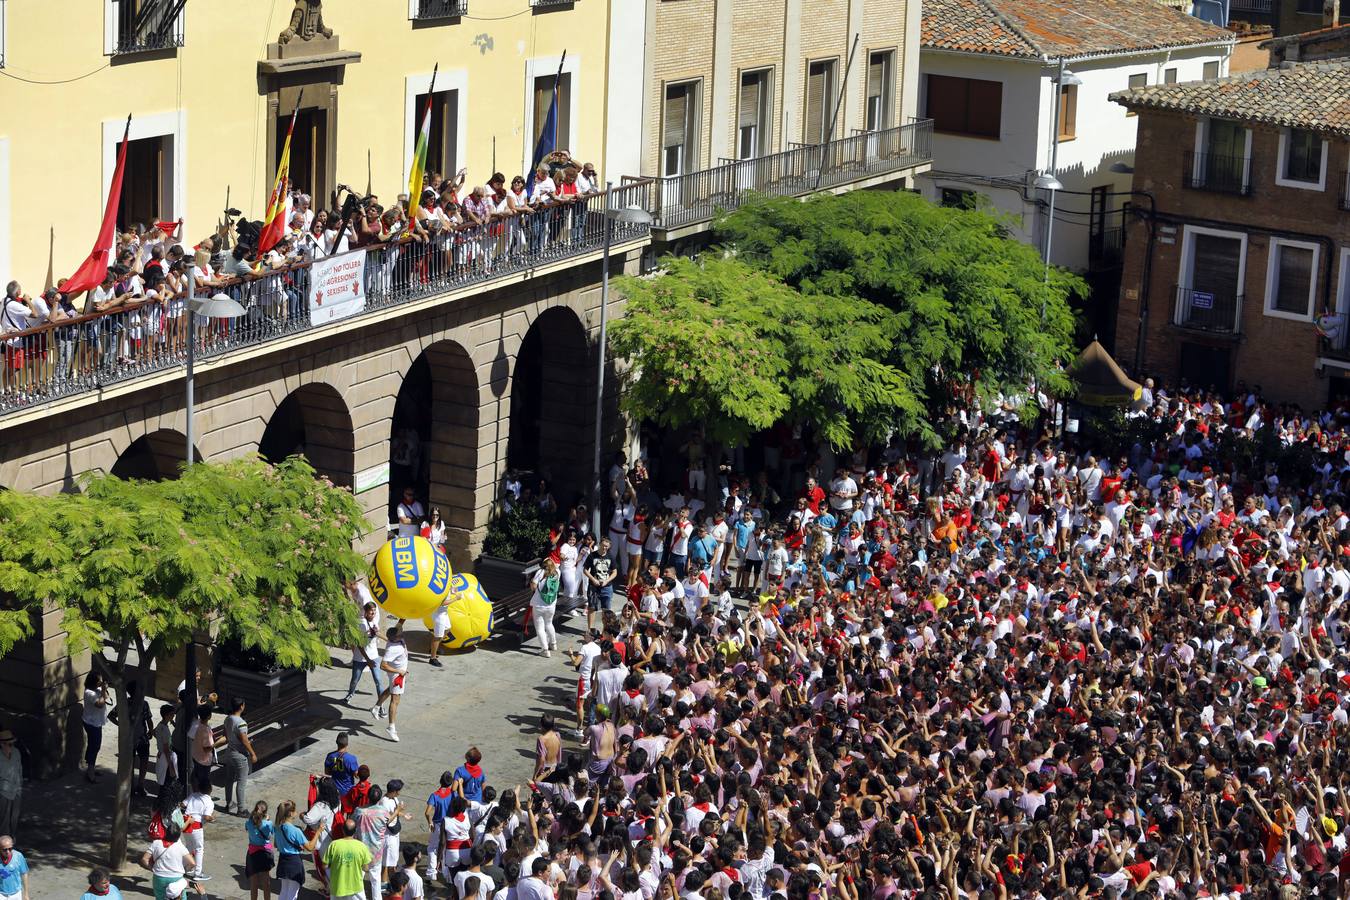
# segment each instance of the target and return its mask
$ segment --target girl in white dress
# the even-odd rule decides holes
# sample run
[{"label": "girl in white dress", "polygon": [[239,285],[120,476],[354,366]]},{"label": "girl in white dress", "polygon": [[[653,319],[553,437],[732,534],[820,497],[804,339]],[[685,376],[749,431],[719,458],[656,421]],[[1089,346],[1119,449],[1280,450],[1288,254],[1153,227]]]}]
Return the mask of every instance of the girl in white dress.
[{"label": "girl in white dress", "polygon": [[562,594],[569,599],[575,599],[579,589],[579,577],[578,562],[579,553],[575,531],[571,532],[559,548],[560,560],[559,572],[562,582]]}]

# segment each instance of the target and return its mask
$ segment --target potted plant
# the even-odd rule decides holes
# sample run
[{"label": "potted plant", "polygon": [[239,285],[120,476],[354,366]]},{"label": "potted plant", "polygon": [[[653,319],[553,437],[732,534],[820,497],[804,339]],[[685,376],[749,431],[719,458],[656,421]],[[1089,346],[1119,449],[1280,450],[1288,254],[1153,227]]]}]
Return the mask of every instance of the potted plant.
[{"label": "potted plant", "polygon": [[517,503],[490,522],[485,536],[482,555],[478,561],[475,574],[491,598],[503,598],[520,590],[523,585],[523,573],[537,565],[548,543],[549,527],[543,516],[533,504]]},{"label": "potted plant", "polygon": [[254,709],[273,704],[296,694],[307,694],[307,671],[303,669],[282,667],[269,655],[247,645],[235,635],[222,635],[216,645],[218,673],[216,681],[222,705],[228,704],[231,697],[243,698]]}]

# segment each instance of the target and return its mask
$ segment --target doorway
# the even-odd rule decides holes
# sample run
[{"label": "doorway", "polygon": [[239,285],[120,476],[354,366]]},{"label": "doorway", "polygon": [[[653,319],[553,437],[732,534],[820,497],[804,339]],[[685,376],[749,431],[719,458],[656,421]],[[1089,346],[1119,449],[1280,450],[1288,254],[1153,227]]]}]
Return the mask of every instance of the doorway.
[{"label": "doorway", "polygon": [[1187,383],[1193,386],[1225,392],[1231,388],[1231,349],[1192,343],[1183,343],[1180,352],[1180,377]]},{"label": "doorway", "polygon": [[[326,207],[332,187],[328,170],[328,113],[326,109],[300,109],[296,119],[290,154],[290,181],[295,188],[312,195],[314,208]],[[291,116],[282,116],[277,118],[274,166],[279,163]]]},{"label": "doorway", "polygon": [[157,221],[171,221],[175,213],[172,207],[173,185],[173,135],[163,135],[129,141],[116,222],[120,231],[136,224],[149,225]]}]

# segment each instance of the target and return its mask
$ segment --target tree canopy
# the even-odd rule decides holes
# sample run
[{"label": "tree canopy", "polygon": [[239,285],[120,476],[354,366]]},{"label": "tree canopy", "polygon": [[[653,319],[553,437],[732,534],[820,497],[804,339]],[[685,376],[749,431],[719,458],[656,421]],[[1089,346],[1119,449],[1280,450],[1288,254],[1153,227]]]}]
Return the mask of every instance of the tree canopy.
[{"label": "tree canopy", "polygon": [[355,613],[342,585],[365,570],[362,558],[352,550],[352,542],[364,529],[363,513],[351,494],[316,476],[309,464],[297,456],[274,467],[259,460],[193,465],[176,480],[142,482],[95,475],[82,492],[47,497],[15,492],[0,493],[0,592],[13,598],[17,607],[0,614],[0,655],[31,632],[30,614],[50,602],[61,609],[73,648],[101,652],[106,636],[115,642],[140,640],[149,652],[185,646],[194,631],[213,619],[244,643],[274,656],[281,665],[299,666],[326,663],[329,645],[347,644],[355,633]]},{"label": "tree canopy", "polygon": [[365,563],[351,544],[364,530],[364,515],[352,494],[319,477],[304,459],[295,457],[273,467],[258,459],[187,467],[176,481],[129,481],[102,475],[89,478],[82,493],[45,496],[0,491],[0,593],[10,601],[0,615],[0,657],[33,632],[34,617],[49,605],[61,611],[72,651],[90,651],[92,664],[113,690],[118,716],[118,779],[108,863],[118,867],[126,860],[134,734],[144,710],[128,707],[129,653],[135,648],[141,669],[186,645],[214,621],[222,632],[290,667],[315,666],[329,661],[329,645],[350,645],[357,638],[356,607],[346,596],[344,582],[360,575]]},{"label": "tree canopy", "polygon": [[876,437],[892,429],[933,444],[937,439],[934,423],[955,392],[971,387],[985,394],[1023,392],[1031,381],[1053,394],[1069,388],[1060,366],[1071,357],[1075,319],[1067,298],[1087,290],[1082,278],[1052,266],[1048,279],[1037,251],[1004,235],[999,221],[984,211],[939,207],[909,192],[859,191],[807,200],[769,199],[743,207],[719,220],[715,234],[723,247],[694,261],[666,258],[658,277],[620,279],[619,290],[630,299],[625,318],[614,326],[616,352],[634,364],[625,401],[630,412],[676,427],[703,423],[711,439],[735,442],[782,419],[812,422],[828,442],[841,448],[858,436]]},{"label": "tree canopy", "polygon": [[840,446],[851,441],[856,423],[885,425],[899,416],[918,413],[910,377],[884,360],[893,337],[888,310],[857,297],[836,297],[825,303],[804,303],[800,294],[775,278],[727,255],[707,253],[695,260],[672,257],[664,260],[662,273],[649,277],[624,279],[620,287],[628,299],[625,316],[612,327],[613,350],[636,366],[624,401],[630,411],[675,427],[699,422],[709,439],[735,444],[783,419],[811,421],[825,438]]}]

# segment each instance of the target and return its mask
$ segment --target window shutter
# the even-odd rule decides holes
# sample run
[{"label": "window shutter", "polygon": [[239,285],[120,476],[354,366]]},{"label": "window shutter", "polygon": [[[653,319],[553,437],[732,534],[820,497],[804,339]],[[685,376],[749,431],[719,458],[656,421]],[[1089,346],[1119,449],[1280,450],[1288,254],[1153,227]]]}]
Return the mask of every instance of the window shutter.
[{"label": "window shutter", "polygon": [[761,78],[758,73],[742,76],[739,101],[738,127],[743,128],[759,126],[759,115],[761,84]]},{"label": "window shutter", "polygon": [[686,127],[688,112],[688,89],[682,85],[667,89],[665,116],[663,135],[663,147],[671,147],[682,146],[685,141]]},{"label": "window shutter", "polygon": [[873,54],[870,60],[868,69],[867,94],[868,99],[882,97],[884,88],[885,70],[885,61],[886,57],[882,54]]},{"label": "window shutter", "polygon": [[805,143],[817,143],[823,141],[826,82],[826,68],[823,64],[811,65],[808,78],[804,139]]}]

